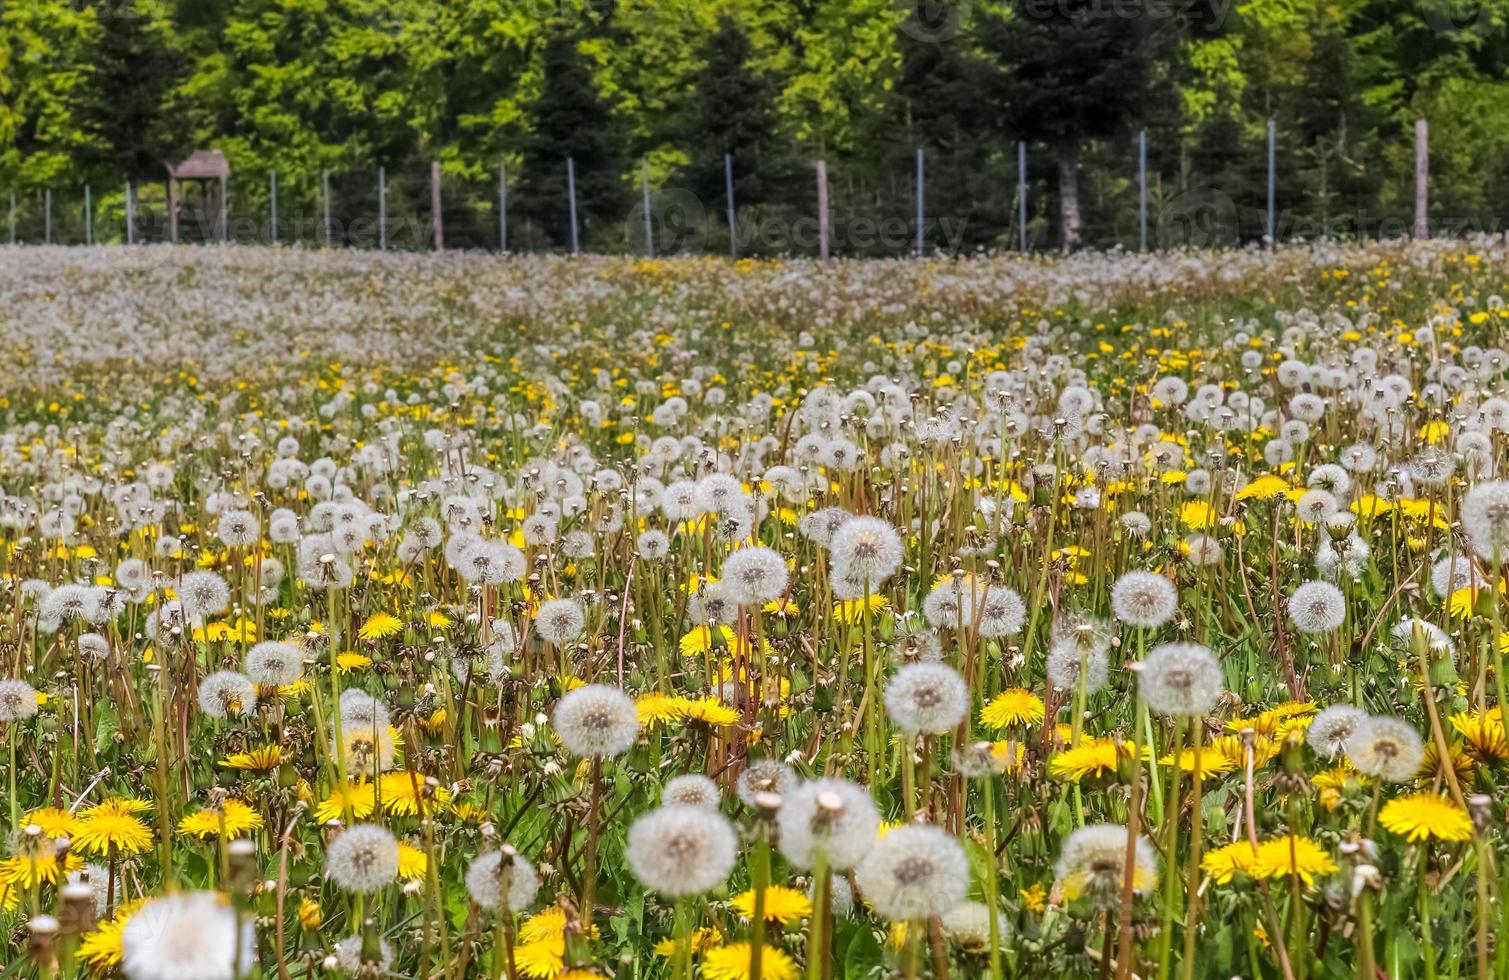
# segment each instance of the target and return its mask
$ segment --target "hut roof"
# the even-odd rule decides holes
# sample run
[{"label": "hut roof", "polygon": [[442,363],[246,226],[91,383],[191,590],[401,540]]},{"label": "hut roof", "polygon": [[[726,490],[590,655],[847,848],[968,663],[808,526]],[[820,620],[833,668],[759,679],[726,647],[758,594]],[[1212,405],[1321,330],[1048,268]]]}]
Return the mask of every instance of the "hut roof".
[{"label": "hut roof", "polygon": [[196,150],[186,159],[176,165],[170,165],[168,169],[171,177],[177,179],[216,179],[228,177],[230,173],[230,168],[222,152],[218,150]]}]

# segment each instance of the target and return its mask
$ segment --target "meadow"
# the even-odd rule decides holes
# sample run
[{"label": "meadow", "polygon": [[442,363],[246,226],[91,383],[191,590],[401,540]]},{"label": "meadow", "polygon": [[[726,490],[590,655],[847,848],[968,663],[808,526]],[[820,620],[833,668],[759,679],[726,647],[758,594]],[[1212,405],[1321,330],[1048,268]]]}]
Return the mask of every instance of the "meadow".
[{"label": "meadow", "polygon": [[256,977],[801,980],[873,977],[1433,978],[1509,977],[1509,844],[1505,831],[1504,560],[1509,557],[1508,244],[1487,238],[1223,251],[861,262],[389,254],[257,248],[0,248],[0,820],[0,972],[12,977],[222,980]]}]

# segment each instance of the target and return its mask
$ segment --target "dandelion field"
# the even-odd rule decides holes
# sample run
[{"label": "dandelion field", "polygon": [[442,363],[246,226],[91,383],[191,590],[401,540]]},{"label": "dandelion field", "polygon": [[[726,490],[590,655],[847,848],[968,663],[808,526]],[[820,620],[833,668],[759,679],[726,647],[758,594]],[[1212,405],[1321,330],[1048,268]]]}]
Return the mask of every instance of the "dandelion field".
[{"label": "dandelion field", "polygon": [[1208,252],[865,263],[390,255],[267,249],[0,249],[0,533],[1,951],[5,977],[212,980],[258,977],[593,978],[1126,977],[1509,977],[1509,843],[1505,834],[1504,559],[1509,557],[1508,245],[1484,239]]}]

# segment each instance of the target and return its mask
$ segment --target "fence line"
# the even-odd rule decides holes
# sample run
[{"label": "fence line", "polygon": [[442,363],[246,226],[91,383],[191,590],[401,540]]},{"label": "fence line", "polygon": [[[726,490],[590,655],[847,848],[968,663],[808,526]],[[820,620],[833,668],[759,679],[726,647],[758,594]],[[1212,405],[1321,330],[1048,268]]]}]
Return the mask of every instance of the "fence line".
[{"label": "fence line", "polygon": [[[565,196],[553,220],[538,198],[524,197],[524,235],[511,240],[510,207],[517,207],[506,160],[498,162],[495,201],[489,206],[487,191],[461,177],[449,192],[439,160],[430,163],[426,203],[417,174],[399,175],[396,198],[386,165],[376,167],[376,247],[444,250],[453,239],[447,219],[455,223],[460,247],[506,251],[545,248],[562,232],[572,255],[584,251],[586,230],[595,242],[618,241],[646,256],[706,250],[711,226],[703,200],[671,186],[652,188],[648,158],[641,158],[638,203],[606,234],[601,203],[582,208],[582,175],[574,157],[564,158]],[[230,243],[256,241],[371,247],[371,222],[360,214],[341,225],[334,212],[352,215],[351,201],[364,199],[360,173],[335,174],[321,170],[315,203],[309,187],[281,182],[277,169],[266,173],[265,226],[251,209],[231,214],[229,182],[222,176],[218,195],[201,188],[198,204],[171,185],[165,197],[156,186],[124,181],[124,194],[97,196],[90,185],[82,186],[82,213],[67,205],[55,214],[53,186],[39,189],[40,221],[14,191],[9,194],[8,241],[76,242],[121,241],[129,245],[156,239],[166,223],[170,239]],[[722,154],[723,217],[728,235],[727,255],[795,250],[827,259],[834,254],[958,253],[965,224],[978,213],[993,214],[987,175],[984,200],[955,205],[961,179],[978,183],[979,173],[950,170],[948,156],[914,147],[912,177],[897,184],[894,170],[889,198],[884,189],[885,171],[867,173],[868,203],[852,188],[835,237],[832,171],[826,159],[813,160],[814,196],[784,190],[777,204],[743,205],[736,197],[734,154]],[[1125,219],[1134,192],[1136,248],[1234,244],[1241,240],[1241,217],[1233,199],[1210,187],[1154,195],[1148,131],[1135,134],[1135,174],[1122,177],[1081,170],[1084,199],[1102,200],[1108,187],[1115,196],[1104,207]],[[1058,217],[1047,210],[1057,193],[1049,167],[1033,186],[1026,141],[1016,142],[1015,200],[996,242],[1007,236],[1014,218],[1016,248],[1026,253]],[[1412,220],[1402,224],[1386,215],[1356,212],[1356,237],[1378,234],[1430,234],[1429,127],[1423,118],[1414,127]],[[1293,211],[1281,222],[1277,122],[1266,121],[1263,182],[1244,212],[1261,225],[1261,240],[1268,245],[1296,234]],[[882,202],[902,202],[911,191],[911,226]],[[239,185],[238,200],[256,201],[256,183]],[[496,206],[494,230],[478,220]],[[740,172],[740,179],[755,188],[759,173]],[[1033,196],[1043,203],[1034,226]],[[299,201],[309,201],[316,210],[301,212]],[[600,180],[589,191],[602,200]]]}]

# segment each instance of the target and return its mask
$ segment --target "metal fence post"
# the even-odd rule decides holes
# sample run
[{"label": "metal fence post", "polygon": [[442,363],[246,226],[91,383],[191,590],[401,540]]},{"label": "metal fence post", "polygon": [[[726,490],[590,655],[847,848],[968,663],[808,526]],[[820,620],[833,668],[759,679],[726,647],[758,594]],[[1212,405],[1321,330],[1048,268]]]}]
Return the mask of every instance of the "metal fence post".
[{"label": "metal fence post", "polygon": [[44,244],[50,245],[52,237],[52,196],[51,189],[44,189]]},{"label": "metal fence post", "polygon": [[127,245],[135,245],[134,196],[131,181],[125,181],[125,213],[126,235]]},{"label": "metal fence post", "polygon": [[825,262],[830,259],[829,195],[826,161],[821,159],[816,163],[817,180],[819,247],[819,259]]},{"label": "metal fence post", "polygon": [[1428,128],[1426,119],[1418,119],[1415,124],[1415,197],[1414,238],[1424,238],[1428,236],[1428,185],[1429,169]]},{"label": "metal fence post", "polygon": [[507,184],[506,161],[500,161],[499,168],[499,194],[500,250],[506,253],[508,249],[507,204]]},{"label": "metal fence post", "polygon": [[736,209],[734,195],[732,161],[731,154],[725,152],[724,157],[726,206],[727,220],[729,228],[730,256],[736,260],[738,256],[737,239]]},{"label": "metal fence post", "polygon": [[92,246],[92,196],[90,186],[86,184],[84,188],[84,209],[86,245]]},{"label": "metal fence post", "polygon": [[647,158],[642,158],[642,198],[644,231],[646,238],[645,247],[647,257],[653,257],[654,253],[653,232],[653,222],[648,181],[648,169]]},{"label": "metal fence post", "polygon": [[324,243],[328,248],[332,243],[331,210],[329,183],[329,169],[323,169],[322,174],[323,235]]},{"label": "metal fence post", "polygon": [[1266,211],[1266,233],[1270,246],[1276,244],[1276,121],[1270,117],[1267,124],[1267,188]]},{"label": "metal fence post", "polygon": [[228,233],[228,178],[222,174],[220,178],[219,223],[219,238],[222,245],[229,242]]},{"label": "metal fence post", "polygon": [[925,186],[925,173],[924,150],[918,146],[916,153],[915,199],[916,209],[916,231],[915,250],[919,259],[924,253]]},{"label": "metal fence post", "polygon": [[1147,134],[1145,128],[1139,132],[1139,155],[1138,159],[1139,179],[1139,251],[1146,251],[1148,246],[1148,209],[1147,170]]},{"label": "metal fence post", "polygon": [[380,250],[387,251],[386,214],[385,167],[380,166],[378,175],[379,191],[379,238]]},{"label": "metal fence post", "polygon": [[439,161],[432,161],[431,172],[431,200],[433,229],[435,250],[440,253],[444,251],[441,181],[441,166]]},{"label": "metal fence post", "polygon": [[1019,236],[1019,249],[1025,252],[1028,246],[1027,233],[1027,162],[1025,141],[1018,141],[1018,214]]},{"label": "metal fence post", "polygon": [[570,238],[572,255],[580,254],[580,240],[579,236],[574,159],[568,155],[567,160],[568,206],[570,225]]},{"label": "metal fence post", "polygon": [[277,181],[277,172],[273,169],[269,174],[270,200],[270,236],[272,245],[278,245]]}]

